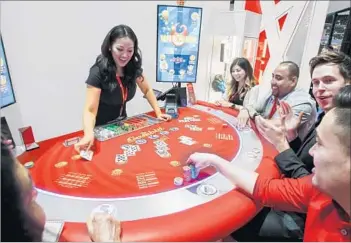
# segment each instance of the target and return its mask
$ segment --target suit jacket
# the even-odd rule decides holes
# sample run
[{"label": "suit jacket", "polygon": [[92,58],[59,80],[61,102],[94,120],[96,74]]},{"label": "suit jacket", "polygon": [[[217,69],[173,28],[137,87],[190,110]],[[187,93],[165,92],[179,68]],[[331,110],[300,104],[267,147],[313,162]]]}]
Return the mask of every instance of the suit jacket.
[{"label": "suit jacket", "polygon": [[304,140],[302,141],[298,138],[289,143],[291,148],[282,152],[275,157],[275,160],[282,173],[287,177],[292,178],[297,178],[305,176],[310,174],[314,166],[313,161],[313,157],[309,153],[309,151],[316,142],[316,128],[320,123],[325,113],[321,113],[318,118],[317,122],[315,124],[310,130]]},{"label": "suit jacket", "polygon": [[[300,139],[304,139],[309,131],[316,121],[317,113],[315,102],[308,92],[298,88],[296,88],[284,97],[280,99],[285,101],[291,106],[294,113],[297,117],[302,111],[304,113],[300,127],[298,129],[298,134]],[[256,85],[246,94],[243,105],[249,112],[251,118],[254,113],[258,113],[267,119],[270,109],[268,109],[269,103],[272,99],[272,90],[260,85]],[[280,113],[276,112],[272,118],[278,118]]]}]

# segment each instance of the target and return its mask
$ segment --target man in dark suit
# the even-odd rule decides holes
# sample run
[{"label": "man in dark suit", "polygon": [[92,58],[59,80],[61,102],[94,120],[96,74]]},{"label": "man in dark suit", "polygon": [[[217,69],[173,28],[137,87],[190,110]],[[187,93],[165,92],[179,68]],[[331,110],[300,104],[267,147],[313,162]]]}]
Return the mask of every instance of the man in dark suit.
[{"label": "man in dark suit", "polygon": [[[323,111],[318,117],[315,123],[308,132],[306,136],[302,141],[297,135],[297,128],[301,120],[300,116],[294,115],[290,106],[285,101],[281,102],[279,110],[281,121],[279,125],[259,116],[255,117],[255,124],[261,135],[273,144],[279,152],[275,159],[278,166],[285,177],[294,178],[298,178],[310,174],[313,167],[313,159],[309,153],[310,148],[316,143],[316,128],[320,123],[324,114],[334,107],[333,99],[342,87],[351,83],[351,58],[343,53],[329,51],[321,54],[315,57],[310,60],[310,71],[312,80],[313,94],[319,106]],[[303,237],[303,232],[305,219],[305,215],[280,211],[269,208],[264,208],[256,217],[245,226],[233,234],[234,238],[239,241],[301,241]]]}]

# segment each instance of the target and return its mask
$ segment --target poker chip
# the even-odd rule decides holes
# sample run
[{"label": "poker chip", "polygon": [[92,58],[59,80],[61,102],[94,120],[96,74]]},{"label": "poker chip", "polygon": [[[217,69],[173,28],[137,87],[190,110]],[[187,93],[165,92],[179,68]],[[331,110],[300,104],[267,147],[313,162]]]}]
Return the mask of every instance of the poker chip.
[{"label": "poker chip", "polygon": [[191,177],[192,179],[196,179],[198,177],[199,173],[198,168],[197,170],[194,164],[190,164],[189,166],[191,170]]},{"label": "poker chip", "polygon": [[215,128],[213,127],[208,127],[207,130],[215,130]]},{"label": "poker chip", "polygon": [[192,178],[191,173],[191,168],[188,166],[183,166],[183,177],[185,181],[190,182]]},{"label": "poker chip", "polygon": [[59,162],[54,165],[56,168],[61,168],[67,165],[69,163],[65,161],[61,161],[63,162]]},{"label": "poker chip", "polygon": [[212,146],[212,144],[208,144],[206,143],[202,145],[204,146],[203,147],[211,148]]},{"label": "poker chip", "polygon": [[81,158],[80,154],[76,154],[78,155],[74,155],[70,158],[73,160],[79,160]]},{"label": "poker chip", "polygon": [[34,162],[32,161],[28,162],[27,161],[24,165],[25,168],[29,169],[33,167],[34,167]]},{"label": "poker chip", "polygon": [[168,135],[170,133],[167,131],[162,131],[161,130],[160,135]]},{"label": "poker chip", "polygon": [[121,169],[114,169],[113,171],[112,169],[111,175],[114,176],[120,176],[123,172],[123,170]]},{"label": "poker chip", "polygon": [[147,140],[145,139],[139,139],[135,141],[136,145],[137,143],[138,145],[147,143]]},{"label": "poker chip", "polygon": [[183,183],[183,178],[179,177],[175,177],[174,180],[174,184],[178,186],[181,186]]},{"label": "poker chip", "polygon": [[180,166],[181,165],[179,161],[171,161],[170,164],[171,166],[176,167]]}]

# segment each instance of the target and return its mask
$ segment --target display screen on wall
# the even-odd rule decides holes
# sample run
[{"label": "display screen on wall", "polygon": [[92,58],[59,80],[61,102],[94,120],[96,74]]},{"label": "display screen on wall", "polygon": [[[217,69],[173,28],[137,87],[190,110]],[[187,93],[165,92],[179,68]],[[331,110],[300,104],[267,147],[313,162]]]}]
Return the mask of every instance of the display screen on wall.
[{"label": "display screen on wall", "polygon": [[198,63],[199,46],[201,29],[202,13],[202,9],[200,8],[179,6],[158,5],[157,26],[157,66],[156,70],[157,82],[177,82],[192,83],[196,82]]},{"label": "display screen on wall", "polygon": [[7,61],[6,57],[3,42],[1,34],[0,37],[0,83],[1,103],[1,108],[3,108],[16,102],[12,85],[10,74],[8,68]]}]

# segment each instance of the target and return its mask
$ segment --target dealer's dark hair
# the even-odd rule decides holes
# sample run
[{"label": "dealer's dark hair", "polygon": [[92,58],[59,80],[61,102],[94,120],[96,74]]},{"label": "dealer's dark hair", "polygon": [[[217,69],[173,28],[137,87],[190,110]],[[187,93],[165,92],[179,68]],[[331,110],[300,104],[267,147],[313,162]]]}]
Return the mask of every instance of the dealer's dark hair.
[{"label": "dealer's dark hair", "polygon": [[119,25],[114,27],[109,31],[104,40],[101,46],[101,54],[97,58],[95,64],[92,66],[98,66],[101,73],[104,78],[102,81],[102,85],[106,87],[112,91],[117,85],[116,78],[116,74],[117,68],[113,59],[111,51],[112,45],[116,40],[121,38],[128,37],[133,41],[134,45],[134,51],[133,55],[131,59],[128,63],[123,69],[124,78],[124,82],[128,86],[135,82],[137,78],[142,77],[143,70],[142,67],[142,62],[141,51],[139,50],[137,37],[134,32],[129,26],[125,25]]},{"label": "dealer's dark hair", "polygon": [[336,130],[339,136],[341,143],[345,145],[346,151],[348,153],[350,153],[351,145],[351,138],[351,126],[350,128],[351,120],[351,85],[347,85],[345,86],[339,90],[339,92],[334,98],[335,109],[331,111],[334,112],[335,118],[335,124],[340,128]]},{"label": "dealer's dark hair", "polygon": [[318,66],[328,64],[333,64],[338,66],[341,75],[345,80],[346,83],[350,84],[351,80],[351,58],[347,55],[341,52],[330,50],[326,52],[323,52],[319,55],[312,58],[309,63],[310,67],[310,74],[312,78],[312,76],[314,69]]},{"label": "dealer's dark hair", "polygon": [[1,242],[24,242],[41,241],[41,235],[30,228],[34,226],[30,223],[31,221],[24,207],[22,193],[23,193],[16,175],[16,164],[15,160],[4,141],[5,137],[1,136]]}]

